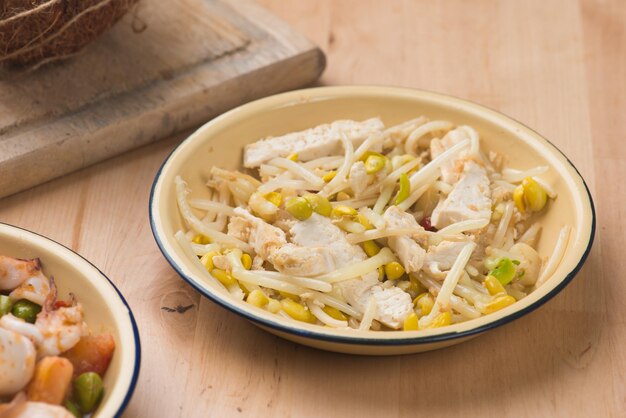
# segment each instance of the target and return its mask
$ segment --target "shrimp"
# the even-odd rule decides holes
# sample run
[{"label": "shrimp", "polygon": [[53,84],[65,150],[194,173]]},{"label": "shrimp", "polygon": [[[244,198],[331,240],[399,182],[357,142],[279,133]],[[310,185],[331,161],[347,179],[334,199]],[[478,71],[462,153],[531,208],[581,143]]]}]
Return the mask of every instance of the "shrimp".
[{"label": "shrimp", "polygon": [[49,356],[56,356],[74,347],[84,335],[88,335],[88,329],[84,319],[83,306],[72,297],[70,306],[55,308],[57,293],[53,278],[50,282],[50,293],[43,304],[43,308],[33,325],[8,313],[0,318],[0,327],[10,330],[30,339],[37,349],[38,358]]},{"label": "shrimp", "polygon": [[14,300],[25,299],[42,306],[50,290],[50,285],[49,280],[43,273],[40,260],[37,258],[29,260],[25,260],[4,256],[0,256],[0,290],[12,290],[9,296]]}]

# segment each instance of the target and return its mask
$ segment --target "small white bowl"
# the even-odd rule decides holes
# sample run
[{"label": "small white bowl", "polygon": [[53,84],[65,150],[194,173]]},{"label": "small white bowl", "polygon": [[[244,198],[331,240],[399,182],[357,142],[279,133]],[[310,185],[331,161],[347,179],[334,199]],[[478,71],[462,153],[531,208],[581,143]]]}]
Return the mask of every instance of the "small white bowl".
[{"label": "small white bowl", "polygon": [[119,291],[107,277],[91,263],[65,246],[45,237],[18,227],[0,223],[0,254],[25,259],[40,258],[44,273],[49,277],[54,277],[61,299],[66,299],[71,291],[84,308],[86,322],[93,334],[110,333],[114,338],[116,347],[109,367],[104,377],[104,396],[92,418],[107,418],[120,416],[130,400],[137,381],[140,365],[140,344],[139,335],[135,320],[129,306]]},{"label": "small white bowl", "polygon": [[[426,351],[455,344],[513,320],[537,308],[562,290],[580,269],[590,250],[595,230],[595,216],[591,197],[582,177],[568,159],[553,145],[534,131],[502,114],[465,100],[434,93],[402,88],[363,86],[343,86],[299,90],[268,97],[236,108],[207,123],[178,146],[166,160],[157,174],[152,190],[150,204],[150,217],[153,234],[163,254],[183,279],[214,302],[252,321],[264,329],[288,339],[317,348],[348,353],[383,355]],[[459,125],[466,124],[475,128],[481,136],[481,147],[508,155],[511,168],[527,169],[539,165],[546,165],[551,168],[544,178],[552,184],[559,196],[539,220],[543,228],[538,250],[541,255],[550,254],[562,223],[573,227],[564,257],[553,274],[542,286],[520,301],[495,313],[462,323],[430,330],[392,332],[360,331],[347,332],[304,323],[298,324],[233,298],[222,288],[203,278],[198,268],[184,254],[174,238],[174,232],[185,227],[176,204],[174,178],[180,174],[189,185],[193,197],[207,197],[205,184],[212,165],[232,170],[241,168],[243,146],[266,136],[283,134],[340,119],[362,120],[379,115],[388,126],[422,115],[447,120]]]}]

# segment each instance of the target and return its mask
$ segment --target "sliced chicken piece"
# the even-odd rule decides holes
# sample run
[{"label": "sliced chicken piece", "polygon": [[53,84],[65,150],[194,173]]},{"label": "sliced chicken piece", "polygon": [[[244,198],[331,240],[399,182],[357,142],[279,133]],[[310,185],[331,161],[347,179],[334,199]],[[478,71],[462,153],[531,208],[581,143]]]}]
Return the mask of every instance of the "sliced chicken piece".
[{"label": "sliced chicken piece", "polygon": [[267,223],[261,219],[254,216],[246,210],[238,207],[233,210],[239,217],[232,217],[228,227],[228,233],[248,242],[259,256],[265,260],[269,260],[270,254],[287,243],[285,233],[280,229]]},{"label": "sliced chicken piece", "polygon": [[297,152],[299,161],[308,161],[326,156],[340,154],[342,150],[340,139],[341,135],[345,135],[356,146],[360,145],[367,137],[383,131],[384,125],[379,118],[373,118],[361,122],[350,120],[341,120],[317,126],[313,128],[280,136],[266,138],[246,146],[244,150],[244,166],[250,168],[256,167],[276,157],[286,157]]},{"label": "sliced chicken piece", "polygon": [[437,228],[440,229],[454,223],[466,220],[474,220],[483,219],[489,222],[491,215],[491,208],[492,204],[490,188],[486,170],[478,164],[469,160],[464,163],[463,174],[445,200],[440,201],[434,210],[431,217],[431,224]]},{"label": "sliced chicken piece", "polygon": [[[377,306],[377,312],[375,319],[392,328],[398,328],[412,309],[412,301],[410,295],[398,288],[383,289],[379,281],[377,272],[372,272],[359,279],[353,279],[339,282],[334,285],[341,293],[345,300],[362,313],[371,297],[375,298]],[[351,244],[347,241],[345,233],[332,223],[330,219],[314,213],[307,221],[300,221],[290,229],[293,243],[306,248],[310,251],[314,249],[322,249],[332,261],[332,269],[337,269],[367,259],[366,255],[360,246]]]},{"label": "sliced chicken piece", "polygon": [[431,246],[426,254],[424,265],[424,270],[434,275],[438,275],[442,272],[450,270],[462,249],[467,245],[466,241],[443,241],[435,246]]},{"label": "sliced chicken piece", "polygon": [[[467,138],[467,134],[461,129],[458,128],[448,132],[442,139],[435,138],[431,141],[430,146],[431,158],[435,158],[444,152]],[[459,159],[446,162],[441,167],[442,181],[451,184],[453,184],[457,182],[462,174],[463,168],[462,162],[468,151],[467,150],[462,152]]]},{"label": "sliced chicken piece", "polygon": [[354,192],[354,196],[358,198],[367,188],[370,183],[372,176],[368,175],[366,171],[365,165],[362,161],[358,161],[352,165],[349,174],[349,180],[350,186],[353,192]]},{"label": "sliced chicken piece", "polygon": [[[391,249],[397,254],[405,269],[409,273],[419,271],[422,267],[426,252],[416,241],[413,237],[405,236],[388,237],[388,242]],[[423,229],[417,222],[414,217],[395,206],[390,206],[385,212],[383,217],[387,223],[387,228],[414,228]]]},{"label": "sliced chicken piece", "polygon": [[335,263],[330,251],[324,247],[303,247],[292,244],[286,244],[274,252],[270,257],[270,261],[278,271],[287,274],[308,277],[316,276],[328,273],[334,270]]}]

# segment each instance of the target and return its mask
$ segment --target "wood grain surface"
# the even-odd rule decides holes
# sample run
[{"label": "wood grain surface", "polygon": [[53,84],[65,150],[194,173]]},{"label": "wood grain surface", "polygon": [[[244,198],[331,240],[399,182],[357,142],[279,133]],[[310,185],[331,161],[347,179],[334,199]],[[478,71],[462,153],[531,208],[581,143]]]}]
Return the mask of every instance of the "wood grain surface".
[{"label": "wood grain surface", "polygon": [[[501,111],[537,130],[559,146],[580,170],[593,192],[598,218],[596,240],[589,259],[578,277],[546,306],[514,322],[458,346],[425,354],[385,358],[366,358],[322,352],[289,343],[268,334],[205,299],[180,280],[160,254],[151,235],[147,217],[149,188],[160,163],[184,135],[179,135],[45,185],[0,201],[0,220],[35,230],[74,248],[104,270],[128,297],[140,326],[144,357],[139,384],[125,417],[329,417],[409,416],[440,417],[626,417],[626,284],[626,181],[626,117],[626,8],[622,0],[434,1],[262,0],[263,4],[323,47],[329,62],[321,84],[386,84],[423,88],[473,100]],[[193,306],[183,314],[163,308]]]},{"label": "wood grain surface", "polygon": [[317,80],[324,67],[324,56],[315,45],[268,12],[249,0],[142,0],[122,21],[76,56],[66,61],[31,71],[4,71],[0,77],[0,197],[13,193],[187,129],[242,103],[267,95],[299,87]]}]

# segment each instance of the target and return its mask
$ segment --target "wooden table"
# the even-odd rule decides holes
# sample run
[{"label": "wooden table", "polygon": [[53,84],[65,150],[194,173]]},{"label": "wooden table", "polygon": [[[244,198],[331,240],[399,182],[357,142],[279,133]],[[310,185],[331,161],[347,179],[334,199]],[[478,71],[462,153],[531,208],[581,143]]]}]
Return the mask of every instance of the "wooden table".
[{"label": "wooden table", "polygon": [[[205,299],[180,279],[160,254],[151,235],[147,213],[149,190],[156,171],[167,154],[186,135],[180,135],[42,186],[0,201],[0,220],[40,232],[79,251],[107,273],[130,301],[140,328],[143,347],[142,373],[126,417],[327,416],[452,416],[509,417],[578,416],[585,417],[626,416],[626,260],[624,256],[626,219],[626,116],[626,8],[622,0],[446,1],[304,1],[262,0],[265,5],[316,41],[327,53],[328,67],[321,84],[388,84],[422,88],[470,99],[501,111],[533,127],[559,146],[582,172],[592,190],[599,218],[594,248],[581,274],[560,294],[540,310],[462,345],[426,354],[386,358],[370,358],[333,354],[295,345],[268,334]],[[194,305],[184,313],[169,313],[161,308]]]}]

